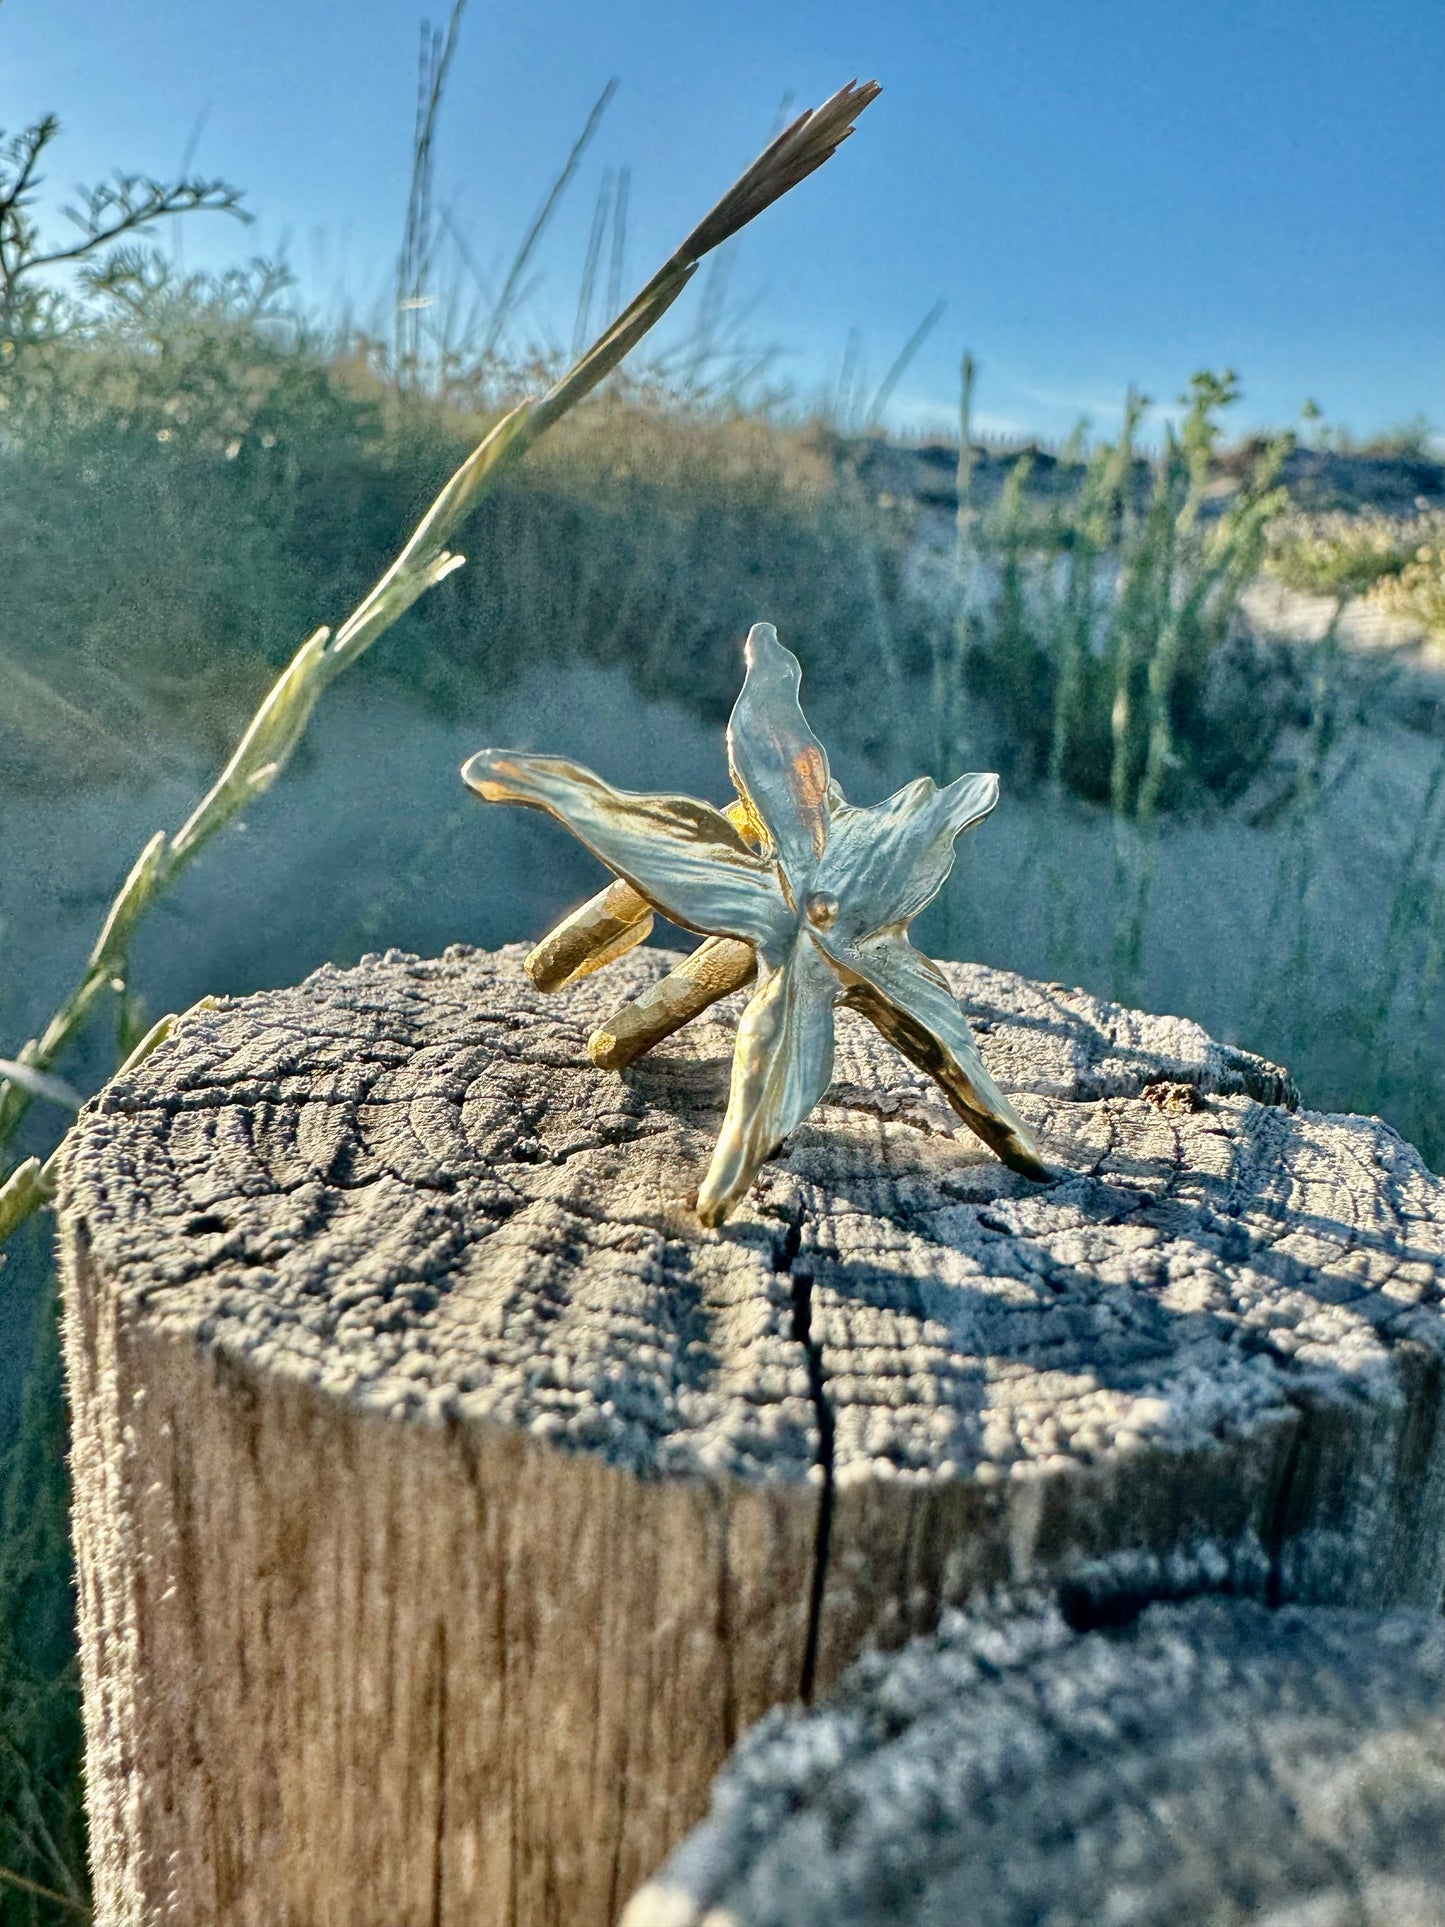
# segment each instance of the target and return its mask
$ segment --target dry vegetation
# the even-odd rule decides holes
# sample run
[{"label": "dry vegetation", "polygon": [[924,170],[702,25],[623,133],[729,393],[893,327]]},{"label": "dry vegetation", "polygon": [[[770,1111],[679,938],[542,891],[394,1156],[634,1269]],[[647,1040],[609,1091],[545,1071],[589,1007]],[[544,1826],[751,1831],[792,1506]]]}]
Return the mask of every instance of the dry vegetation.
[{"label": "dry vegetation", "polygon": [[1362,596],[1387,613],[1408,619],[1433,635],[1445,635],[1445,510],[1425,509],[1411,516],[1391,516],[1375,511],[1352,514],[1340,511],[1282,516],[1272,533],[1268,562],[1271,573],[1290,586],[1311,593],[1345,597]]},{"label": "dry vegetation", "polygon": [[[1142,467],[1132,404],[1119,440],[1082,451],[1068,490],[1038,490],[1025,455],[996,500],[979,495],[964,435],[956,529],[939,594],[909,587],[921,516],[864,484],[857,445],[834,423],[759,405],[755,360],[727,337],[704,298],[704,321],[681,348],[615,375],[475,507],[464,538],[470,565],[439,583],[357,667],[357,677],[444,714],[535,661],[581,660],[625,670],[643,695],[673,698],[720,723],[735,691],[737,637],[765,613],[804,661],[811,695],[851,718],[858,753],[915,760],[951,776],[968,750],[989,745],[1019,785],[1069,811],[1108,813],[1121,857],[1114,990],[1129,994],[1149,925],[1152,852],[1171,818],[1222,815],[1292,746],[1281,846],[1281,915],[1298,919],[1299,943],[1253,1043],[1287,1060],[1313,1005],[1306,902],[1317,810],[1353,726],[1334,641],[1286,655],[1257,645],[1239,616],[1239,591],[1266,563],[1287,582],[1344,598],[1361,595],[1445,627],[1445,518],[1290,514],[1278,484],[1287,440],[1230,452],[1220,437],[1233,377],[1196,376],[1184,426]],[[182,276],[129,236],[168,213],[234,205],[224,183],[133,184],[129,201],[96,201],[89,278],[63,303],[16,271],[16,219],[0,284],[0,747],[0,795],[136,782],[200,755],[218,765],[311,626],[357,604],[464,455],[563,369],[513,345],[495,313],[423,335],[410,302],[435,263],[424,198],[415,194],[398,286],[407,320],[387,342],[318,329],[288,313],[285,275],[261,263],[220,277]],[[0,1502],[0,1916],[21,1926],[81,1917],[85,1904],[56,1365],[49,1311]],[[1429,1047],[1445,953],[1445,787],[1437,776],[1401,866],[1372,978],[1358,986],[1354,1084],[1333,1098],[1389,1114],[1438,1161],[1444,1084]],[[579,312],[579,345],[626,207],[619,183],[605,184]],[[449,42],[431,46],[431,114],[444,82]],[[12,142],[10,189],[26,157]]]}]

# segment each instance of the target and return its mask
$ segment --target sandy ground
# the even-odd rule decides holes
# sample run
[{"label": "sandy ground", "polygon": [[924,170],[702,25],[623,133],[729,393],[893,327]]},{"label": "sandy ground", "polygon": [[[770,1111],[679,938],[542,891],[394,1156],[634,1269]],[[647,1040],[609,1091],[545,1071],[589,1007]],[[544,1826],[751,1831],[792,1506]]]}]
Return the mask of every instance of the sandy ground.
[{"label": "sandy ground", "polygon": [[[339,687],[329,695],[296,762],[244,823],[212,844],[141,931],[133,975],[155,1009],[182,1008],[209,990],[244,991],[294,979],[320,964],[392,945],[429,952],[457,940],[488,944],[529,936],[601,881],[599,866],[554,823],[528,812],[482,807],[459,784],[458,764],[486,743],[576,755],[627,788],[678,788],[717,799],[729,796],[721,737],[678,708],[639,702],[621,675],[574,667],[521,681],[466,721],[439,723],[387,694]],[[962,842],[955,880],[919,929],[921,940],[1035,974],[1070,975],[1105,990],[1121,902],[1115,890],[1116,832],[1103,811],[1006,794],[994,816]],[[78,970],[127,862],[154,828],[180,824],[206,773],[191,781],[173,776],[149,791],[112,790],[0,802],[0,960],[0,1036],[16,1043],[43,1019]],[[1255,982],[1294,945],[1277,900],[1289,821],[1256,830],[1234,814],[1163,828],[1138,997],[1152,1008],[1187,1011],[1222,1035],[1247,1041]],[[1313,842],[1318,968],[1341,985],[1365,980],[1393,897],[1401,857],[1443,745],[1411,732],[1384,727],[1356,733],[1336,762]],[[835,758],[851,796],[868,801],[909,775]]]}]

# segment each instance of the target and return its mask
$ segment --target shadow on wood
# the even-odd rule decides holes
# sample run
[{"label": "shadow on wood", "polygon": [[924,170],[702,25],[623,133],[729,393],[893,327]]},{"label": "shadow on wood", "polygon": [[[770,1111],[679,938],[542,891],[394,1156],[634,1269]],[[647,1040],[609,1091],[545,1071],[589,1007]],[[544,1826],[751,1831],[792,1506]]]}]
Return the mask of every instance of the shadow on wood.
[{"label": "shadow on wood", "polygon": [[770,1707],[829,1685],[866,1645],[898,1643],[986,1586],[1058,1582],[1080,1624],[1145,1599],[1209,1590],[1366,1606],[1438,1604],[1445,1562],[1440,1385],[1445,1187],[1379,1122],[1296,1112],[1287,1076],[1197,1030],[973,966],[953,969],[993,1073],[1073,1178],[1043,1190],[1000,1167],[869,1025],[843,1015],[833,1091],[721,1233],[703,1232],[689,1208],[723,1105],[734,1012],[726,1003],[623,1078],[591,1066],[584,1043],[606,1009],[673,959],[644,951],[552,1000],[531,990],[516,951],[385,958],[189,1016],[156,1055],[88,1107],[71,1142],[61,1200],[91,1818],[99,1921],[369,1927],[606,1922],[705,1811],[710,1781],[738,1736]]}]

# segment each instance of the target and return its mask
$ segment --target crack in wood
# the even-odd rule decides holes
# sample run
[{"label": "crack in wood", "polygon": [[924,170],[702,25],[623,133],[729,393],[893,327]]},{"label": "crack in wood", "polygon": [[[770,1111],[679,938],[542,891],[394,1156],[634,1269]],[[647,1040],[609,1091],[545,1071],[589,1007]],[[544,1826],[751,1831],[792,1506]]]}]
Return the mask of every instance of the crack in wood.
[{"label": "crack in wood", "polygon": [[[671,960],[638,954],[552,1003],[533,994],[516,954],[456,953],[433,965],[393,959],[187,1017],[152,1059],[81,1118],[65,1157],[61,1206],[97,1890],[182,1909],[176,1918],[387,1918],[403,1923],[601,1920],[700,1814],[722,1753],[772,1706],[822,1696],[861,1649],[898,1643],[999,1584],[1062,1585],[1072,1619],[1130,1637],[1137,1603],[1208,1587],[1290,1598],[1438,1603],[1445,1584],[1445,1442],[1438,1419],[1445,1345],[1445,1190],[1386,1126],[1257,1104],[1281,1074],[1234,1060],[1194,1028],[962,966],[949,979],[987,1009],[986,1063],[1073,1174],[1041,1192],[977,1150],[915,1128],[913,1072],[848,1012],[838,1020],[839,1097],[793,1137],[722,1233],[703,1232],[688,1205],[727,1099],[728,1014],[719,1008],[624,1083],[577,1061],[592,1019]],[[477,1036],[476,1003],[519,1005],[505,1042]],[[445,1710],[433,1642],[446,1625]]]},{"label": "crack in wood", "polygon": [[774,1269],[788,1277],[792,1311],[792,1336],[804,1352],[818,1438],[817,1464],[822,1474],[810,1584],[806,1636],[799,1678],[799,1699],[806,1705],[814,1696],[823,1607],[828,1573],[835,1492],[834,1419],[826,1388],[822,1349],[811,1333],[812,1273],[800,1257],[804,1217],[803,1206],[784,1219],[784,1238],[774,1254]]}]

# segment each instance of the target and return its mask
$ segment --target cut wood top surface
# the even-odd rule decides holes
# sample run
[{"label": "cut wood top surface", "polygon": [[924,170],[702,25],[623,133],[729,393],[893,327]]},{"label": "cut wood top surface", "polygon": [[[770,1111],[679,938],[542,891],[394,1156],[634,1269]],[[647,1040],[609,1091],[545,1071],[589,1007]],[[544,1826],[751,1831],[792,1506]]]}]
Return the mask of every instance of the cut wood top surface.
[{"label": "cut wood top surface", "polygon": [[1427,1614],[1366,1614],[1213,1601],[1150,1609],[1126,1632],[1073,1634],[1055,1609],[950,1616],[937,1639],[859,1661],[812,1714],[773,1712],[745,1737],[715,1783],[710,1815],[625,1910],[622,1927],[1164,1927],[1441,1927],[1445,1905],[1445,1623]]},{"label": "cut wood top surface", "polygon": [[551,998],[531,989],[517,947],[494,955],[458,948],[433,961],[392,954],[282,990],[196,1010],[131,1077],[114,1081],[83,1113],[67,1155],[61,1205],[128,1317],[215,1346],[259,1372],[292,1375],[384,1415],[500,1423],[652,1473],[699,1471],[771,1479],[884,1477],[997,1479],[1101,1458],[1152,1436],[1181,1447],[1286,1410],[1304,1387],[1390,1399],[1401,1344],[1445,1352],[1445,1186],[1379,1121],[1295,1112],[1286,1075],[1176,1019],[1157,1018],[976,966],[950,966],[991,1070],[1071,1177],[1044,1189],[1005,1170],[957,1121],[936,1090],[861,1020],[840,1012],[836,1083],[721,1232],[703,1231],[689,1208],[725,1103],[736,998],[619,1077],[589,1064],[584,1041],[610,1008],[676,959],[647,949]]}]

